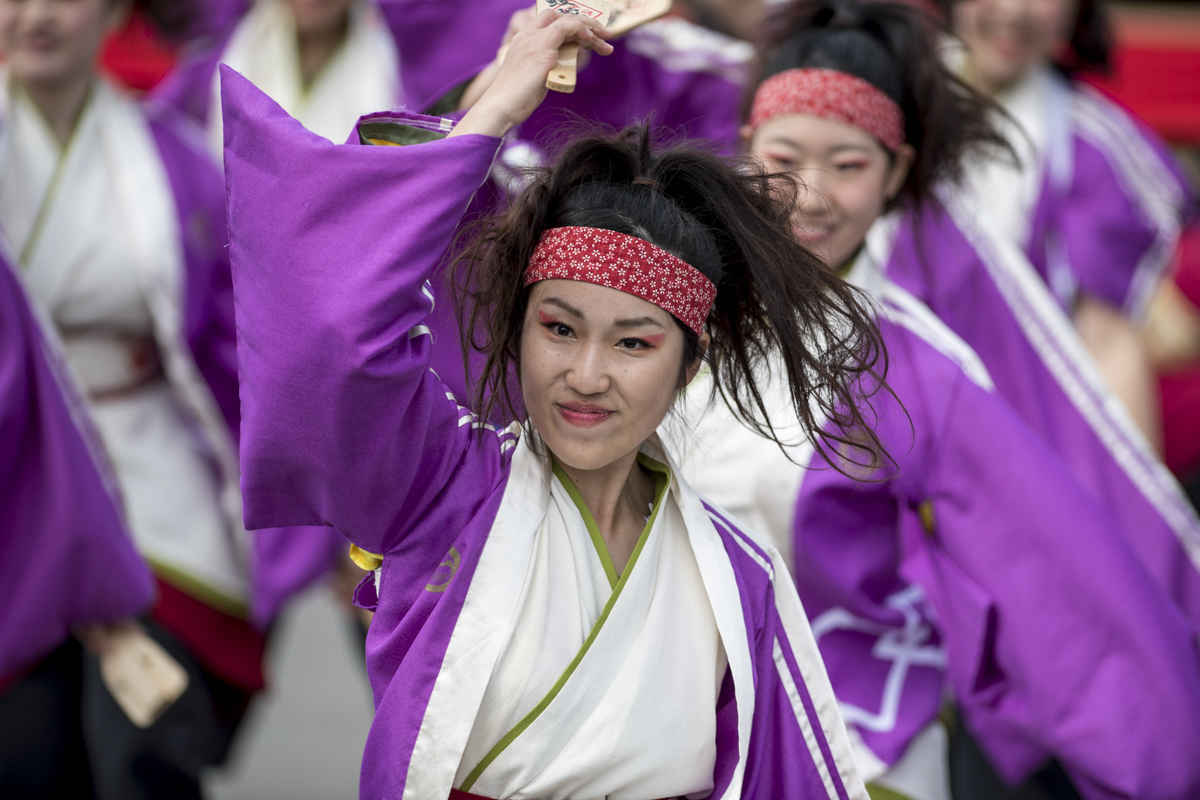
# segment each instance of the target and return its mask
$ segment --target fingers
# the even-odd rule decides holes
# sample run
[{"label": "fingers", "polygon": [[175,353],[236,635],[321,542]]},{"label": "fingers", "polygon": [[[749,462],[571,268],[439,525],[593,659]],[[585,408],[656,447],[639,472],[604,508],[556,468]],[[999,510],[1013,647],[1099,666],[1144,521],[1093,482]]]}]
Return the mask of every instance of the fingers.
[{"label": "fingers", "polygon": [[586,17],[548,9],[536,15],[522,31],[515,35],[540,33],[546,36],[544,45],[556,48],[566,44],[575,43],[603,55],[611,54],[613,48],[606,40],[612,37],[611,32],[597,21]]},{"label": "fingers", "polygon": [[537,14],[536,9],[531,7],[525,7],[513,13],[510,18],[507,29],[502,41],[502,45],[507,45],[516,33],[529,27],[532,23]]}]

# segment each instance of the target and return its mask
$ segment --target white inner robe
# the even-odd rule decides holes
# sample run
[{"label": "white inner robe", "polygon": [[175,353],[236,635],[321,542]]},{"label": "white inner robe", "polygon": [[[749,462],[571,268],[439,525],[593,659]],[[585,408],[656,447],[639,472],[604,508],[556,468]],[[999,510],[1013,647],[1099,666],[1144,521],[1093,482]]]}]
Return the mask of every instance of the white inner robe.
[{"label": "white inner robe", "polygon": [[[394,39],[376,6],[363,1],[352,8],[346,37],[308,87],[304,87],[294,16],[282,0],[257,0],[233,34],[220,60],[250,80],[307,129],[335,143],[344,143],[361,115],[391,109],[400,103],[399,62]],[[218,75],[214,80],[208,131],[214,152],[219,158],[224,144]]]},{"label": "white inner robe", "polygon": [[[24,259],[18,268],[31,296],[57,328],[50,339],[65,331],[90,337],[104,345],[124,336],[155,337],[163,350],[164,338],[156,328],[146,285],[148,275],[164,275],[177,291],[182,281],[183,264],[174,197],[158,151],[139,107],[103,82],[96,83],[65,152],[39,111],[23,92],[6,88],[0,100],[5,122],[0,144],[0,221],[10,253]],[[232,604],[243,605],[248,597],[245,565],[220,504],[220,478],[208,457],[211,452],[174,388],[164,377],[125,393],[89,403],[93,420],[115,471],[134,543],[149,561],[196,584]],[[78,363],[80,350],[65,349],[66,360],[74,375],[96,374],[97,363]]]},{"label": "white inner robe", "polygon": [[[486,796],[521,799],[703,797],[711,793],[716,752],[716,704],[727,661],[710,602],[680,509],[668,490],[635,562],[631,560],[620,592],[583,658],[547,707],[486,767],[468,791]],[[556,685],[603,614],[613,591],[584,519],[561,480],[556,476],[550,484],[550,503],[536,535],[517,615],[487,686],[454,782],[459,787],[483,759]],[[695,703],[663,705],[663,698],[695,697]]]}]

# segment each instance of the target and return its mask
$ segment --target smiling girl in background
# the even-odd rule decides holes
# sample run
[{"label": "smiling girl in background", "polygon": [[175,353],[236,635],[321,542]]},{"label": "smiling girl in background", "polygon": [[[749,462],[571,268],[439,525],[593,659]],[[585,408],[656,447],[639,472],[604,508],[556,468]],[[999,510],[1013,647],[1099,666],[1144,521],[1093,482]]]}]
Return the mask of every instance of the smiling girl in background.
[{"label": "smiling girl in background", "polygon": [[968,169],[968,192],[983,221],[997,234],[1021,248],[1071,318],[1102,373],[1153,446],[1161,452],[1161,428],[1152,370],[1136,329],[1175,252],[1181,228],[1193,212],[1193,198],[1181,172],[1161,140],[1148,127],[1075,77],[1079,73],[1109,69],[1111,41],[1103,0],[942,0],[963,47],[949,56],[962,76],[975,87],[995,99],[1008,115],[995,118],[1019,154],[1019,163],[977,158]]}]

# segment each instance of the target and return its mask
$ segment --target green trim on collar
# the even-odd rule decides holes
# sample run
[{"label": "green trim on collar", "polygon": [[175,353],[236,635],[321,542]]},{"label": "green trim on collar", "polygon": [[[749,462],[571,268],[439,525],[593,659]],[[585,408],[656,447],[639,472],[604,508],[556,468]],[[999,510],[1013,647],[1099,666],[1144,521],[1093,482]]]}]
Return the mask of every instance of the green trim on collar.
[{"label": "green trim on collar", "polygon": [[888,788],[872,783],[867,783],[866,787],[868,795],[872,800],[912,800],[909,796]]},{"label": "green trim on collar", "polygon": [[[615,589],[619,579],[614,563],[593,516],[573,482],[556,460],[552,459],[554,472],[579,510],[604,569],[611,588]],[[647,536],[656,518],[670,481],[670,471],[668,467],[654,460],[642,453],[638,453],[637,462],[653,475],[656,485],[651,514],[639,538],[639,542]]]},{"label": "green trim on collar", "polygon": [[[638,463],[654,473],[658,483],[654,507],[623,574],[616,580],[613,590],[598,619],[574,658],[549,691],[529,713],[493,747],[491,751],[472,769],[458,790],[467,793],[490,764],[530,726],[558,695],[586,655],[609,616],[633,570],[655,521],[670,483],[670,469],[639,452]],[[591,516],[574,486],[555,462],[554,470],[583,514],[590,533],[596,526]],[[607,551],[597,529],[592,539],[602,551],[602,561],[607,557]]]}]

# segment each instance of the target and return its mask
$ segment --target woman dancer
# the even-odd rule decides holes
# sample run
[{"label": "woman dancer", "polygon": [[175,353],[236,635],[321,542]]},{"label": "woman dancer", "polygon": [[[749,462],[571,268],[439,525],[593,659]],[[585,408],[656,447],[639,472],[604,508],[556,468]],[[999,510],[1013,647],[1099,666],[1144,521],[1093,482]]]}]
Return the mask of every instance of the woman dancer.
[{"label": "woman dancer", "polygon": [[114,486],[103,457],[88,440],[94,435],[54,350],[47,346],[18,279],[0,258],[0,439],[0,554],[0,795],[16,800],[93,796],[82,732],[83,659],[79,643],[71,634],[87,627],[114,624],[140,614],[151,602],[152,578],[128,537],[115,501]]},{"label": "woman dancer", "polygon": [[[121,0],[1,0],[0,44],[6,59],[0,85],[0,227],[32,299],[53,326],[45,338],[60,345],[114,468],[135,543],[156,574],[158,595],[148,628],[177,657],[205,677],[192,683],[200,713],[194,720],[170,714],[145,731],[133,727],[112,703],[89,711],[90,745],[97,754],[97,789],[102,797],[138,797],[160,791],[175,797],[197,792],[200,768],[221,756],[253,692],[262,687],[263,633],[249,619],[256,576],[277,568],[254,558],[242,525],[235,439],[238,409],[233,316],[222,185],[195,128],[161,106],[142,107],[121,94],[95,71],[98,45],[129,9]],[[164,734],[164,726],[191,727],[188,740]],[[157,766],[134,774],[134,763]]]},{"label": "woman dancer", "polygon": [[[859,764],[873,791],[929,800],[948,797],[946,736],[937,716],[947,688],[1008,779],[1021,779],[1053,753],[1091,796],[1185,797],[1200,781],[1183,749],[1173,749],[1158,728],[1139,729],[1142,713],[1194,715],[1200,699],[1191,624],[1145,573],[1116,525],[1080,487],[1068,468],[996,391],[981,359],[913,296],[888,281],[867,235],[889,205],[911,205],[932,194],[933,176],[954,174],[954,157],[991,143],[982,103],[954,92],[939,64],[928,25],[914,13],[898,5],[800,3],[780,12],[763,80],[755,93],[745,135],[754,155],[795,175],[807,193],[795,219],[795,229],[855,283],[877,295],[890,358],[889,383],[896,393],[875,403],[880,436],[897,461],[893,468],[866,473],[869,483],[857,483],[814,454],[778,398],[770,402],[774,430],[792,441],[786,456],[720,406],[691,433],[686,474],[738,517],[754,522],[786,548],[857,749]],[[1127,671],[1156,696],[1131,696],[1099,676]],[[1195,747],[1200,730],[1184,720],[1186,747]],[[905,102],[909,93],[931,99],[927,108]],[[694,407],[705,405],[702,385]]]},{"label": "woman dancer", "polygon": [[484,236],[466,244],[464,285],[473,289],[473,328],[487,354],[486,386],[494,402],[526,409],[527,423],[498,431],[458,405],[428,367],[428,279],[448,246],[472,194],[486,178],[504,133],[536,109],[560,45],[571,41],[609,52],[591,21],[550,13],[516,36],[498,80],[447,137],[438,120],[397,112],[362,123],[372,139],[427,140],[407,147],[333,146],[306,132],[247,82],[223,68],[226,157],[245,417],[242,449],[249,525],[303,520],[334,525],[376,560],[376,574],[359,587],[359,600],[377,609],[367,644],[377,710],[362,769],[362,797],[723,797],[866,797],[794,591],[775,551],[713,512],[679,477],[653,432],[704,359],[747,406],[755,404],[751,354],[763,347],[785,353],[795,413],[811,424],[815,405],[857,420],[860,398],[846,389],[869,376],[881,353],[854,294],[791,239],[772,181],[690,148],[655,152],[642,133],[576,142],[540,174]]},{"label": "woman dancer", "polygon": [[1001,103],[1008,116],[996,116],[1020,154],[1019,163],[980,158],[969,165],[968,196],[995,233],[1021,248],[1068,313],[1104,375],[1150,441],[1161,450],[1161,429],[1152,368],[1135,330],[1176,249],[1182,223],[1191,214],[1193,200],[1185,180],[1163,142],[1142,123],[1074,77],[1081,72],[1107,70],[1110,59],[1110,37],[1103,0],[942,0],[964,49],[952,56],[965,80]]},{"label": "woman dancer", "polygon": [[[1119,524],[1143,563],[1200,627],[1200,523],[1179,486],[1107,388],[1065,314],[1020,252],[982,227],[977,209],[964,202],[951,182],[964,163],[962,157],[923,158],[972,117],[950,116],[944,128],[927,125],[935,108],[955,107],[968,90],[942,68],[922,58],[935,44],[930,30],[906,26],[902,37],[862,30],[870,22],[918,13],[899,5],[839,0],[828,4],[800,3],[786,7],[776,32],[781,42],[808,37],[822,46],[791,65],[830,67],[861,77],[880,64],[893,74],[887,92],[903,111],[904,140],[914,148],[913,163],[903,183],[910,187],[894,197],[892,213],[874,223],[859,219],[869,248],[890,279],[923,302],[980,357],[998,391],[1068,465],[1081,485]],[[850,219],[833,210],[812,210],[801,219],[801,233],[818,249],[846,233]],[[918,92],[914,83],[898,80],[907,73],[891,65],[913,59],[935,71],[942,93]],[[837,109],[845,98],[823,99],[813,101]],[[780,44],[780,59],[789,57]]]}]

